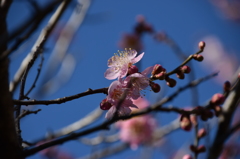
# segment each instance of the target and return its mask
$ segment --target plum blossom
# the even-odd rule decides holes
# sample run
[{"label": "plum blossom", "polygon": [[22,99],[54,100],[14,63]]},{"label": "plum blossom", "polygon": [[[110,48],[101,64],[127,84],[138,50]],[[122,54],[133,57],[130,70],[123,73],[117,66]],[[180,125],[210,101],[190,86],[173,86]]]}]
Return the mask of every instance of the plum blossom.
[{"label": "plum blossom", "polygon": [[[156,121],[152,116],[148,115],[142,115],[144,116],[135,117],[125,121],[121,121],[117,123],[116,124],[117,127],[120,128],[120,132],[119,136],[122,141],[130,144],[130,147],[133,149],[137,149],[140,144],[145,144],[151,141],[152,136],[155,128],[156,128]],[[136,105],[141,108],[145,108],[148,104],[148,102],[143,102],[146,101],[146,100],[142,98],[138,98],[138,99],[133,101],[134,104],[138,104]]]},{"label": "plum blossom", "polygon": [[129,88],[131,92],[131,98],[134,99],[138,99],[140,96],[140,92],[146,88],[147,87],[148,87],[150,82],[149,81],[149,77],[148,79],[147,75],[152,72],[153,67],[152,66],[147,68],[141,73],[135,73],[128,76],[126,78],[124,81],[124,84],[127,86],[131,81],[131,87]]},{"label": "plum blossom", "polygon": [[[123,116],[128,115],[131,113],[131,109],[128,107],[133,107],[137,108],[138,107],[134,105],[131,99],[131,95],[127,88],[123,85],[121,81],[113,81],[108,90],[108,94],[107,98],[106,98],[109,103],[113,105],[112,106],[107,113],[105,117],[108,119],[114,118],[113,117],[115,113],[119,116]],[[124,93],[127,93],[126,97],[122,102],[120,106],[118,106],[121,99]]]},{"label": "plum blossom", "polygon": [[130,67],[134,64],[141,60],[144,54],[144,53],[141,54],[136,57],[137,53],[135,50],[130,50],[132,49],[127,50],[127,48],[125,51],[117,52],[119,53],[114,55],[116,56],[112,56],[108,61],[108,67],[111,67],[107,69],[104,75],[105,77],[106,78],[110,80],[118,78],[122,78],[126,76],[128,72],[129,67]]}]

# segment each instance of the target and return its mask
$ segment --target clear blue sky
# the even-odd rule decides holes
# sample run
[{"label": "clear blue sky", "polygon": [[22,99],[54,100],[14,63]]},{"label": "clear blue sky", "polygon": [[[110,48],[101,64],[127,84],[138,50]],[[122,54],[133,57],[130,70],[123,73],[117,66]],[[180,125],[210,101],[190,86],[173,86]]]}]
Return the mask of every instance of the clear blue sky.
[{"label": "clear blue sky", "polygon": [[[112,81],[105,79],[103,75],[107,67],[107,60],[116,52],[120,49],[117,44],[124,32],[131,32],[135,22],[135,17],[140,14],[144,15],[149,23],[157,30],[165,31],[172,38],[176,41],[184,52],[188,55],[194,53],[198,50],[197,43],[209,36],[217,37],[222,44],[224,48],[239,58],[240,47],[239,43],[240,39],[240,33],[239,24],[224,18],[218,9],[209,1],[193,1],[189,0],[175,1],[163,0],[159,1],[153,0],[146,1],[142,0],[124,0],[120,1],[106,0],[104,1],[93,1],[83,24],[77,33],[71,46],[68,51],[76,58],[77,64],[72,78],[55,93],[40,99],[54,99],[79,93],[87,90],[88,88],[95,89],[109,86]],[[41,108],[43,110],[36,115],[30,115],[22,120],[21,126],[23,138],[28,141],[32,141],[45,135],[47,131],[53,130],[57,130],[83,117],[97,107],[105,95],[98,94],[79,99],[59,105],[53,105],[47,106],[41,105],[36,107],[35,109]],[[166,45],[157,43],[150,36],[146,35],[143,39],[144,43],[144,50],[145,54],[142,61],[142,67],[145,68],[156,63],[160,63],[169,70],[174,68],[181,63],[181,62]],[[10,31],[15,28],[21,23],[23,18],[30,15],[29,6],[25,3],[21,1],[16,1],[11,7],[8,20]],[[19,53],[11,56],[10,79],[12,79],[14,74],[23,58],[27,55],[32,44],[40,33],[38,32],[31,37],[31,42],[26,44]],[[204,104],[213,94],[222,90],[221,87],[214,79],[201,85],[199,90],[200,94],[200,104]],[[76,157],[80,157],[92,152],[90,148],[76,141],[70,141],[60,146],[60,148],[72,154]],[[178,131],[169,136],[171,143],[177,148],[192,141],[194,134]],[[190,92],[187,91],[176,99],[172,104],[176,106],[182,107],[191,105]],[[193,62],[196,78],[205,76],[211,72],[203,66],[205,63]],[[158,114],[160,126],[168,123],[178,116],[176,113],[167,114],[162,113]],[[137,158],[139,151],[130,151],[109,157],[110,158]],[[45,56],[45,64],[54,45],[54,38],[50,38],[46,46],[48,50]],[[147,90],[147,97],[153,104],[156,100],[156,95]],[[36,67],[33,68],[27,82],[31,83],[36,72],[38,64],[36,63]],[[71,12],[68,10],[61,20],[61,24],[65,23]],[[165,88],[166,95],[171,93],[177,88],[169,89]],[[158,149],[154,154],[153,158],[159,158],[160,154]],[[178,81],[178,86],[184,85],[188,80]],[[41,159],[37,153],[36,155],[29,157],[29,159]],[[46,4],[47,0],[43,1],[38,0],[42,5]],[[18,90],[13,97],[18,98]],[[211,52],[204,52],[203,54],[211,54]],[[103,121],[106,119],[102,118],[99,120]],[[96,134],[90,135],[92,138]],[[162,87],[165,84],[161,83]]]}]

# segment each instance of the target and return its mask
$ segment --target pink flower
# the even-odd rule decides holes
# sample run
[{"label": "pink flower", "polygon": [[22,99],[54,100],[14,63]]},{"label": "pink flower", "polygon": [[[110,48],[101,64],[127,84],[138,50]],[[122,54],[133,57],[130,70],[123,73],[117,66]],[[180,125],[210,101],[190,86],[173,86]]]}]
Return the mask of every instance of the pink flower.
[{"label": "pink flower", "polygon": [[128,72],[128,68],[132,66],[134,64],[141,60],[144,54],[145,53],[143,53],[136,57],[137,53],[135,50],[133,50],[129,49],[129,50],[122,51],[117,54],[114,55],[116,56],[112,56],[108,61],[108,67],[111,67],[107,69],[104,75],[106,79],[112,80],[110,79],[122,78],[126,76]]},{"label": "pink flower", "polygon": [[[116,125],[119,129],[120,127],[120,139],[124,142],[129,143],[132,149],[136,149],[140,144],[142,144],[150,142],[152,138],[155,127],[156,129],[157,123],[156,121],[152,116],[148,115],[142,115],[144,116],[135,117],[125,121],[120,121],[116,123]],[[132,111],[137,111],[140,109],[143,109],[149,106],[150,105],[148,101],[144,98],[138,98],[137,100],[133,100],[133,102],[139,109],[135,109]]]},{"label": "pink flower", "polygon": [[[137,108],[133,103],[131,99],[129,98],[131,97],[128,88],[125,87],[125,85],[123,85],[121,81],[113,81],[108,90],[108,92],[107,101],[112,104],[112,106],[107,113],[105,117],[108,119],[111,119],[115,114],[119,116],[125,116],[130,114],[131,113],[131,109],[128,107],[133,107]],[[124,94],[125,93],[127,93],[126,98],[125,98],[120,106],[118,106],[119,102]]]},{"label": "pink flower", "polygon": [[128,76],[127,77],[124,81],[125,87],[126,85],[126,88],[129,83],[129,81],[131,85],[129,89],[130,89],[131,94],[131,98],[134,99],[136,99],[140,97],[140,92],[145,89],[145,88],[149,86],[149,77],[148,79],[147,75],[152,72],[153,67],[149,67],[147,68],[141,73],[135,73]]},{"label": "pink flower", "polygon": [[132,149],[136,149],[140,144],[143,144],[151,141],[152,136],[155,128],[156,128],[156,123],[155,119],[148,115],[144,115],[144,116],[137,117],[124,121],[118,123],[117,125],[120,129],[120,139],[124,142],[129,143]]}]

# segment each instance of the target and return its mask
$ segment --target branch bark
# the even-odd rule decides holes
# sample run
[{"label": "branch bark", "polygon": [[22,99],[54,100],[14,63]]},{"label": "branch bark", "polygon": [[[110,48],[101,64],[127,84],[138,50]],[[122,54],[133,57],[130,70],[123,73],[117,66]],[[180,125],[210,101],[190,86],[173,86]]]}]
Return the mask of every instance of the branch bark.
[{"label": "branch bark", "polygon": [[[9,61],[6,57],[6,59],[0,62],[0,116],[0,158],[7,159],[21,159],[23,158],[19,157],[21,154],[21,148],[19,143],[18,142],[15,127],[13,112],[14,112],[12,98],[11,92],[10,94],[9,89]],[[1,1],[0,12],[0,43],[2,44],[0,47],[0,56],[7,48],[7,43],[5,40],[7,39],[8,35],[6,20],[7,13],[12,1],[10,0],[6,1],[6,0],[5,1]]]}]

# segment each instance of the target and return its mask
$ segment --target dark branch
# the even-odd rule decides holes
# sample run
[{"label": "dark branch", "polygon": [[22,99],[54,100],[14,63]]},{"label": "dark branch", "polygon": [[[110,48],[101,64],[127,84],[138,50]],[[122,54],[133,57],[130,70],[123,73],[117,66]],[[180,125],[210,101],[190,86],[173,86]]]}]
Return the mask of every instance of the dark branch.
[{"label": "dark branch", "polygon": [[100,93],[108,94],[107,93],[108,88],[106,87],[107,88],[94,89],[96,90],[89,89],[85,92],[80,93],[75,95],[70,96],[56,99],[52,100],[39,100],[41,101],[34,100],[28,101],[14,100],[15,105],[16,104],[27,105],[42,105],[40,104],[45,105],[56,104],[60,104],[76,99],[89,95]]}]

